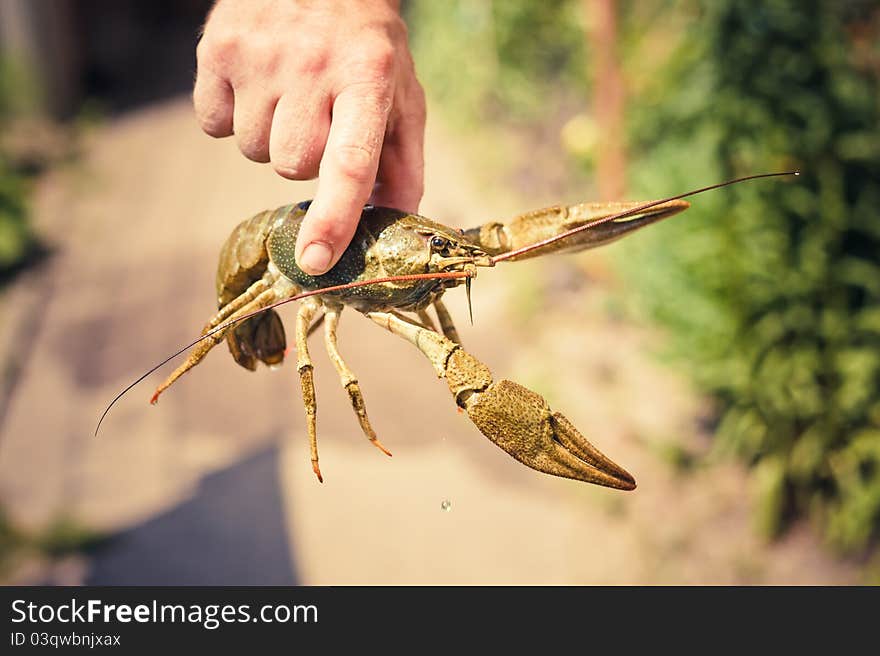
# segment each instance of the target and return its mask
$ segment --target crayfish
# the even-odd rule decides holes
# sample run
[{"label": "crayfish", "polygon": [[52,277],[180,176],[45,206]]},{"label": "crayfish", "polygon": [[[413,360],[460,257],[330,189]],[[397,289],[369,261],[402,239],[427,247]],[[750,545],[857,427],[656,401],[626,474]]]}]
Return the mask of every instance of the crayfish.
[{"label": "crayfish", "polygon": [[[323,321],[325,345],[366,438],[389,456],[372,428],[357,377],[345,362],[337,346],[337,328],[343,308],[348,306],[416,346],[431,363],[439,377],[445,378],[455,402],[485,436],[524,465],[545,473],[629,491],[637,486],[630,474],[594,447],[563,414],[552,411],[543,396],[509,380],[494,381],[488,367],[465,350],[441,296],[464,282],[469,290],[478,268],[552,253],[571,252],[602,246],[690,207],[684,197],[736,182],[791,173],[770,173],[738,179],[657,201],[644,202],[588,203],[535,210],[503,223],[494,221],[468,230],[457,230],[421,216],[383,207],[365,206],[354,238],[336,265],[322,276],[306,275],[294,261],[294,245],[309,202],[289,205],[255,215],[239,224],[222,247],[216,282],[218,310],[203,329],[201,337],[174,355],[194,347],[186,360],[156,389],[151,402],[225,339],[237,364],[254,371],[260,361],[271,367],[282,363],[287,348],[284,329],[274,307],[292,300],[301,300],[295,327],[297,365],[306,413],[312,468],[319,480],[323,480],[318,461],[315,388],[307,338]],[[110,403],[101,420],[119,397],[171,357],[133,382]],[[427,310],[432,305],[439,331]]]}]

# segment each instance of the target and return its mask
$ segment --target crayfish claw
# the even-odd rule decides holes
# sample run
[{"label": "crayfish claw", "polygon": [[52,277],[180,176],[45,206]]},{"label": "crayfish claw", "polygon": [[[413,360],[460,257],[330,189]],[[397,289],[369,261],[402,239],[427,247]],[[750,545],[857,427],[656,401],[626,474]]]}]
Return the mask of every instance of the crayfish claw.
[{"label": "crayfish claw", "polygon": [[551,417],[551,422],[554,430],[552,438],[564,453],[563,458],[570,454],[574,456],[581,463],[587,463],[593,472],[599,472],[606,482],[590,481],[624,490],[631,490],[636,488],[636,482],[632,475],[602,453],[586,439],[562,413],[554,412]]},{"label": "crayfish claw", "polygon": [[503,380],[491,385],[476,396],[475,400],[467,406],[468,416],[485,436],[520,462],[533,469],[546,473],[622,490],[633,490],[637,483],[629,473],[598,450],[562,415],[551,411],[545,399],[536,393],[512,381]]},{"label": "crayfish claw", "polygon": [[561,414],[552,412],[546,400],[538,394],[516,383],[506,380],[494,382],[489,368],[459,345],[433,331],[406,320],[392,313],[371,312],[366,315],[381,326],[411,342],[429,359],[438,375],[445,378],[450,391],[457,404],[484,435],[522,464],[541,472],[623,490],[633,490],[637,485],[630,474],[599,451]]}]

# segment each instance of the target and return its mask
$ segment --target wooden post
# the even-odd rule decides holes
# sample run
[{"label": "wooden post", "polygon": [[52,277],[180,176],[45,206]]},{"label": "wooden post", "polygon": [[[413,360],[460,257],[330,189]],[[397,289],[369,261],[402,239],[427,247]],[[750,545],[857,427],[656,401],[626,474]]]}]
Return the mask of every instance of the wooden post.
[{"label": "wooden post", "polygon": [[622,73],[617,55],[617,0],[584,0],[584,10],[594,14],[588,23],[592,28],[592,49],[595,53],[593,103],[593,110],[599,134],[596,162],[597,186],[600,200],[621,200],[625,191],[625,171],[626,167],[624,117],[625,96]]},{"label": "wooden post", "polygon": [[0,5],[0,55],[28,78],[30,97],[20,100],[25,106],[18,109],[31,113],[41,113],[57,118],[68,117],[76,108],[81,92],[79,71],[80,64],[75,25],[75,9],[71,0],[1,0]]}]

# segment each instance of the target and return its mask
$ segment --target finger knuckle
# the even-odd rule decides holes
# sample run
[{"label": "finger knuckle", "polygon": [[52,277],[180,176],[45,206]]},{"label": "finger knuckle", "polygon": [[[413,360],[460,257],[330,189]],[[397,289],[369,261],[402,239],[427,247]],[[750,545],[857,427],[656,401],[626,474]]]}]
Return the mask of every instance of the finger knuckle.
[{"label": "finger knuckle", "polygon": [[337,166],[342,175],[360,186],[372,183],[374,177],[375,155],[372,149],[362,144],[342,144],[337,151]]},{"label": "finger knuckle", "polygon": [[374,80],[351,82],[341,91],[340,96],[344,95],[350,99],[357,99],[358,106],[364,120],[371,122],[385,122],[391,111],[394,104],[393,90],[387,85],[383,83],[378,83]]},{"label": "finger knuckle", "polygon": [[263,44],[255,48],[254,57],[254,69],[263,79],[270,79],[278,74],[283,67],[285,58],[283,52],[274,44]]},{"label": "finger knuckle", "polygon": [[380,45],[373,46],[369,53],[369,63],[373,71],[377,74],[386,77],[392,75],[395,69],[396,57],[394,46],[385,42]]},{"label": "finger knuckle", "polygon": [[277,119],[273,126],[270,141],[270,154],[273,167],[276,172],[283,177],[296,180],[307,180],[317,176],[321,155],[324,149],[325,140],[321,140],[317,134],[306,131],[287,130],[287,126],[278,123]]},{"label": "finger knuckle", "polygon": [[327,53],[323,48],[315,46],[306,45],[298,50],[296,65],[296,69],[301,76],[312,76],[317,75],[323,72],[328,68],[329,62],[329,57]]},{"label": "finger knuckle", "polygon": [[302,158],[272,158],[272,164],[273,168],[278,175],[287,179],[296,180],[306,180],[316,178],[318,170],[318,163],[315,158],[308,157]]},{"label": "finger knuckle", "polygon": [[205,67],[217,73],[226,73],[240,57],[241,47],[239,38],[235,34],[224,35],[205,37],[199,43],[196,50],[197,61],[199,67]]},{"label": "finger knuckle", "polygon": [[201,128],[208,135],[215,138],[222,138],[231,135],[231,126],[225,111],[219,108],[213,107],[206,110],[197,111],[197,118]]},{"label": "finger knuckle", "polygon": [[209,135],[217,138],[229,136],[232,132],[231,117],[231,104],[217,93],[202,86],[197,82],[196,88],[193,95],[193,106],[196,119],[202,130]]},{"label": "finger knuckle", "polygon": [[241,152],[245,157],[255,162],[262,163],[269,162],[268,148],[264,139],[257,135],[248,135],[239,138],[238,145]]},{"label": "finger knuckle", "polygon": [[354,54],[351,68],[354,73],[364,79],[388,79],[394,74],[396,62],[396,52],[394,46],[386,40],[379,39],[365,45]]}]

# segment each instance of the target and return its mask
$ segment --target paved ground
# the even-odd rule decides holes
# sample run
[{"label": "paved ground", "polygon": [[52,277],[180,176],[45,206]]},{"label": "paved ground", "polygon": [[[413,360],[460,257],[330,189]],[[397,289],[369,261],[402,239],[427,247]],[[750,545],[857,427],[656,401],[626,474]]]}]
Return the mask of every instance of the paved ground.
[{"label": "paved ground", "polygon": [[[96,553],[60,570],[32,564],[12,573],[11,580],[116,583],[829,583],[858,582],[856,568],[825,555],[804,528],[773,545],[763,544],[751,531],[746,477],[735,465],[712,465],[686,474],[673,470],[659,454],[668,443],[704,450],[696,419],[703,409],[682,381],[650,360],[650,336],[608,316],[609,283],[600,259],[587,255],[485,273],[475,284],[475,326],[468,326],[462,292],[449,301],[467,347],[492,366],[498,378],[508,376],[540,390],[602,449],[637,475],[639,489],[627,494],[543,476],[516,463],[481,436],[454,407],[446,389],[415,350],[351,312],[343,317],[340,346],[360,378],[374,425],[395,457],[388,459],[364,441],[318,339],[315,343],[321,460],[326,482],[320,486],[311,473],[295,370],[245,372],[220,349],[169,391],[155,409],[146,402],[160,375],[137,387],[109,415],[98,438],[91,437],[97,417],[111,397],[142,370],[195,335],[211,311],[217,249],[236,221],[259,210],[311,196],[312,183],[290,183],[239,156],[232,144],[201,136],[184,99],[143,110],[100,128],[88,138],[81,164],[46,178],[36,198],[37,222],[58,250],[47,267],[25,277],[4,295],[8,314],[0,338],[9,373],[0,418],[0,501],[19,524],[38,528],[60,511],[117,536]],[[522,203],[507,189],[480,190],[455,142],[432,124],[428,137],[425,213],[460,227],[504,215]]]}]

